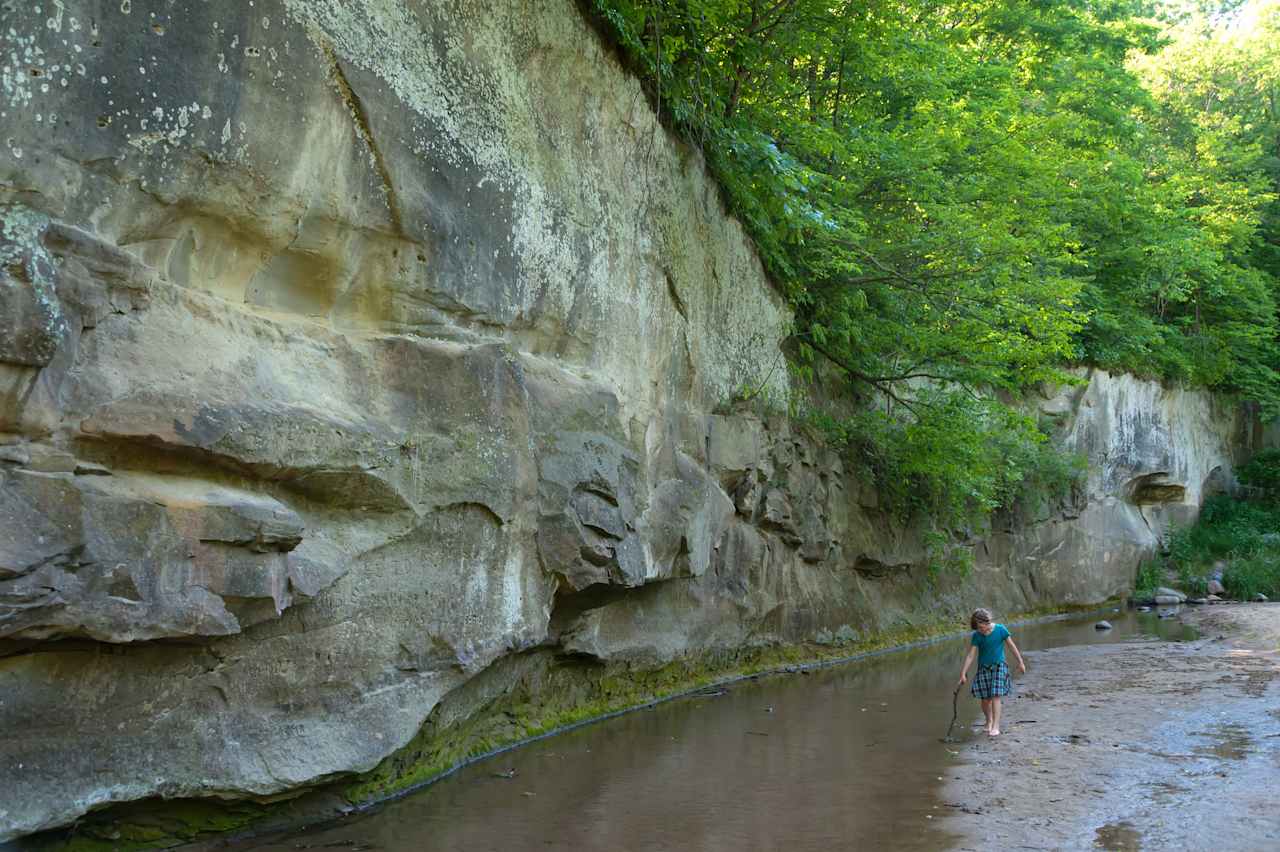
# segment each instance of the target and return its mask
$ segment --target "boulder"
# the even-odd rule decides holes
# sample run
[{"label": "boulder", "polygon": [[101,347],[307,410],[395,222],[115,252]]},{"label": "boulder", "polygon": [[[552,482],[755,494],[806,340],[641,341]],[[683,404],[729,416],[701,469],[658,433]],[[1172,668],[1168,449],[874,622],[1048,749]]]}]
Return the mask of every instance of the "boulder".
[{"label": "boulder", "polygon": [[1167,587],[1158,587],[1155,593],[1157,597],[1163,596],[1168,597],[1176,597],[1181,602],[1185,601],[1187,596],[1183,592]]},{"label": "boulder", "polygon": [[1268,602],[1269,600],[1268,596],[1262,593],[1256,593],[1251,600],[1254,602]]},{"label": "boulder", "polygon": [[1176,606],[1184,603],[1184,598],[1179,595],[1173,595],[1157,594],[1154,599],[1154,603],[1159,606]]}]

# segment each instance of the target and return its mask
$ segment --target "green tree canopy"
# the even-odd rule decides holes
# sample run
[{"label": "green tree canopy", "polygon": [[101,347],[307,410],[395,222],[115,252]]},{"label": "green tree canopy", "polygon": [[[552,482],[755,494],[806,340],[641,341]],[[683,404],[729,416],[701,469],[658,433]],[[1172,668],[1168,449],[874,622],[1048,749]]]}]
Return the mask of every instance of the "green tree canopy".
[{"label": "green tree canopy", "polygon": [[[767,267],[791,299],[798,320],[788,348],[801,381],[837,374],[881,421],[862,420],[850,437],[882,460],[891,447],[902,470],[929,452],[908,436],[953,432],[993,451],[1010,429],[1008,419],[975,400],[1062,376],[1062,367],[1085,363],[1242,394],[1280,414],[1276,304],[1280,259],[1280,121],[1277,117],[1280,22],[1276,0],[1155,8],[1140,0],[823,0],[592,0],[605,24],[648,83],[660,109],[704,152],[732,207],[754,236]],[[1006,486],[989,451],[981,477],[953,482],[963,502],[986,508]]]}]

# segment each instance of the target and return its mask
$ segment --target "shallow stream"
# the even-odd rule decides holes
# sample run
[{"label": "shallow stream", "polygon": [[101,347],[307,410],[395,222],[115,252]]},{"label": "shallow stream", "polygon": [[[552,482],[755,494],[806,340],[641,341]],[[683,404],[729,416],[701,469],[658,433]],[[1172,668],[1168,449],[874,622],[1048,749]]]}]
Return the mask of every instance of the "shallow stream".
[{"label": "shallow stream", "polygon": [[[618,850],[932,850],[950,847],[950,838],[934,825],[945,813],[937,791],[958,757],[958,745],[941,742],[952,716],[952,691],[968,640],[957,639],[793,676],[769,676],[730,685],[722,695],[683,698],[543,740],[472,765],[416,793],[336,825],[237,845],[238,849],[489,850],[599,849]],[[1013,627],[1014,639],[1024,651],[1084,643],[1193,639],[1194,632],[1173,619],[1159,619],[1156,613],[1107,612],[1114,630],[1095,630],[1097,616]],[[980,734],[981,712],[964,690],[954,736],[963,741]]]}]

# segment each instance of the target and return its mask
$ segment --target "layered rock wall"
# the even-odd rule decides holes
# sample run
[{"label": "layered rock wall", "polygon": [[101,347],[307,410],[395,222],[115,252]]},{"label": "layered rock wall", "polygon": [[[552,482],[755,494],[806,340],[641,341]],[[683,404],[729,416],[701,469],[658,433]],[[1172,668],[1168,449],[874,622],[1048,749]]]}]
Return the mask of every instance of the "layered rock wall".
[{"label": "layered rock wall", "polygon": [[930,578],[922,536],[880,514],[873,492],[817,441],[783,419],[722,412],[743,386],[782,398],[789,390],[778,347],[790,317],[695,154],[666,135],[645,98],[567,0],[456,3],[262,0],[252,4],[64,1],[5,8],[0,38],[0,664],[0,787],[0,840],[60,824],[109,803],[157,797],[272,797],[370,768],[410,740],[440,701],[501,661],[540,649],[572,660],[651,662],[762,643],[843,640],[983,600],[1006,609],[1101,600],[1122,590],[1167,520],[1193,510],[1204,490],[1227,484],[1241,416],[1201,396],[1101,374],[1044,401],[1069,444],[1097,461],[1085,492],[1024,525],[968,542],[976,568],[967,580]]},{"label": "layered rock wall", "polygon": [[1243,405],[1199,391],[1163,387],[1158,383],[1098,370],[1078,371],[1079,386],[1059,388],[1036,401],[1036,413],[1064,450],[1086,460],[1086,478],[1069,501],[1047,507],[1007,529],[993,531],[978,548],[977,564],[1000,569],[989,579],[992,586],[1016,585],[1029,601],[1039,598],[1075,603],[1095,602],[1130,590],[1136,565],[1153,554],[1172,526],[1193,522],[1205,497],[1235,488],[1233,465],[1263,441],[1254,416]]}]

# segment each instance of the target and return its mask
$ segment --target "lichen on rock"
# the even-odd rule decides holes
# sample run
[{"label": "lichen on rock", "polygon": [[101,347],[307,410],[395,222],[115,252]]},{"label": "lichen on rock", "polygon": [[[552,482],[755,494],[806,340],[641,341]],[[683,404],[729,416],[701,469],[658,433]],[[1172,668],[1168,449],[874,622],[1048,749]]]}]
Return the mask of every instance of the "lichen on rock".
[{"label": "lichen on rock", "polygon": [[44,367],[52,360],[64,333],[64,317],[54,281],[53,262],[40,238],[49,224],[46,217],[17,205],[0,205],[0,362],[31,367]]}]

